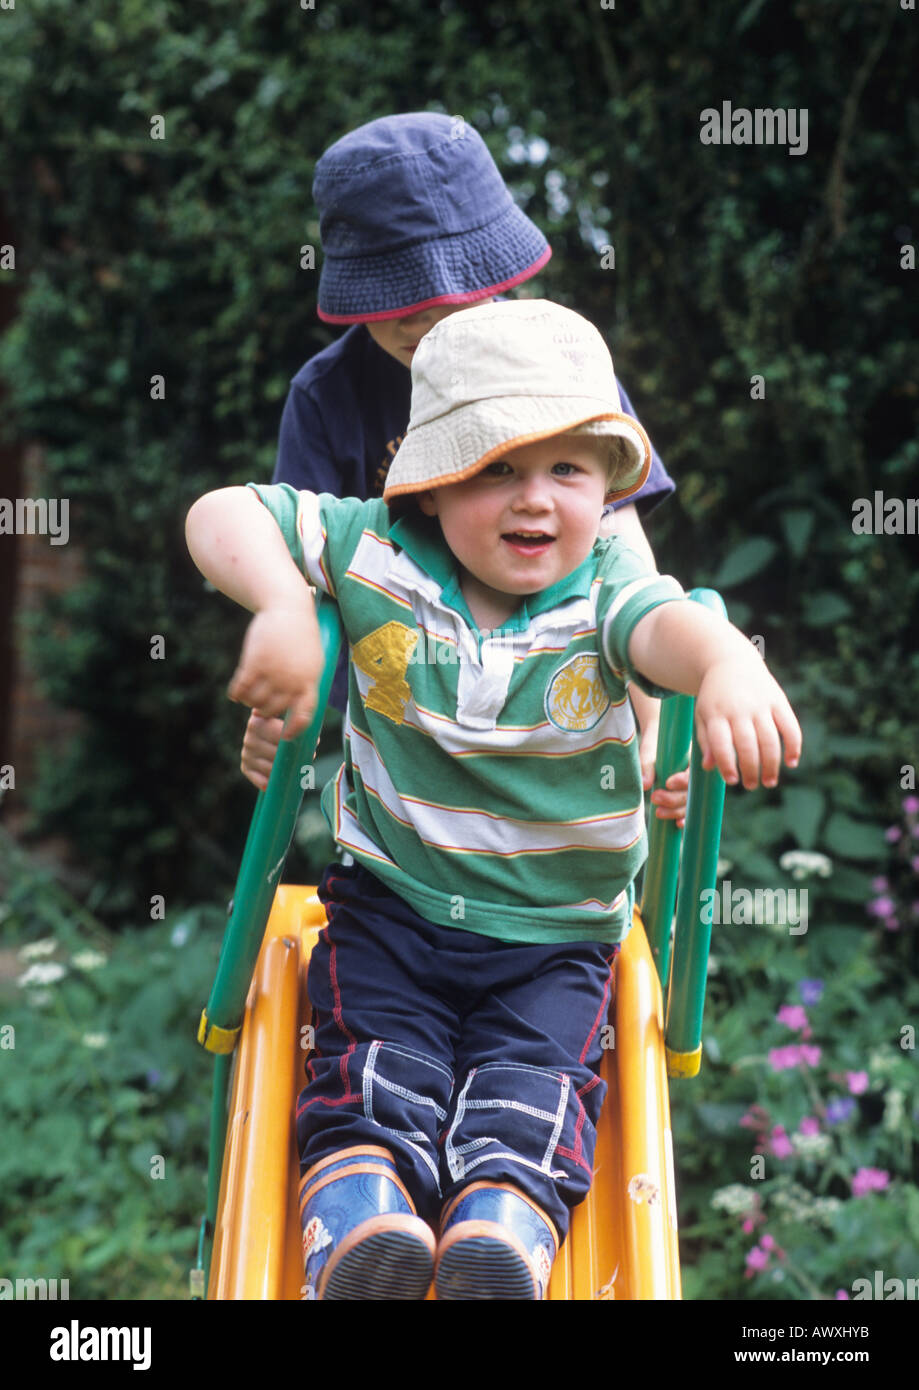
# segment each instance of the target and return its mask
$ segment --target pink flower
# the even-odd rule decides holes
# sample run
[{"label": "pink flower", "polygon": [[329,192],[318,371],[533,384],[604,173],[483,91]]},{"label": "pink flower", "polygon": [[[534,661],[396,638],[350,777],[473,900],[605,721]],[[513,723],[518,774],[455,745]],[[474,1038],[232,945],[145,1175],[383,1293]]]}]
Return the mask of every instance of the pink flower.
[{"label": "pink flower", "polygon": [[896,826],[890,826],[885,832],[885,840],[889,843],[896,843],[902,838],[902,830]]},{"label": "pink flower", "polygon": [[775,1126],[770,1133],[772,1153],[778,1158],[786,1158],[792,1156],[794,1151],[790,1140],[783,1126]]},{"label": "pink flower", "polygon": [[858,1095],[863,1094],[867,1091],[869,1082],[868,1075],[864,1070],[859,1072],[846,1072],[846,1079],[849,1093],[853,1095]]},{"label": "pink flower", "polygon": [[799,1031],[808,1028],[807,1013],[802,1005],[784,1005],[778,1010],[777,1021],[795,1031]]},{"label": "pink flower", "polygon": [[871,881],[871,886],[873,892],[880,893],[885,892],[889,887],[888,879],[884,875],[875,877]]},{"label": "pink flower", "polygon": [[916,814],[919,810],[919,798],[914,796],[910,796],[903,799],[902,806],[903,811],[908,815]]},{"label": "pink flower", "polygon": [[775,1247],[775,1242],[773,1237],[768,1234],[764,1234],[761,1238],[759,1243],[762,1249],[766,1251],[772,1251]]},{"label": "pink flower", "polygon": [[799,1128],[800,1133],[806,1135],[812,1135],[820,1133],[819,1121],[814,1117],[809,1116],[802,1119]]},{"label": "pink flower", "polygon": [[838,1289],[834,1296],[835,1300],[850,1300],[850,1294],[845,1289]]},{"label": "pink flower", "polygon": [[748,1272],[748,1277],[754,1273],[765,1269],[768,1265],[770,1257],[768,1251],[756,1246],[744,1257]]},{"label": "pink flower", "polygon": [[860,1196],[872,1191],[882,1191],[889,1185],[890,1177],[888,1171],[871,1168],[860,1168],[856,1173],[852,1181],[852,1191],[854,1196]]},{"label": "pink flower", "polygon": [[791,1044],[781,1048],[770,1049],[768,1057],[771,1068],[776,1072],[786,1070],[804,1064],[813,1068],[819,1063],[821,1055],[821,1047],[805,1044]]},{"label": "pink flower", "polygon": [[888,917],[891,913],[895,911],[896,905],[892,898],[888,896],[881,896],[870,901],[867,905],[868,912],[877,917]]}]

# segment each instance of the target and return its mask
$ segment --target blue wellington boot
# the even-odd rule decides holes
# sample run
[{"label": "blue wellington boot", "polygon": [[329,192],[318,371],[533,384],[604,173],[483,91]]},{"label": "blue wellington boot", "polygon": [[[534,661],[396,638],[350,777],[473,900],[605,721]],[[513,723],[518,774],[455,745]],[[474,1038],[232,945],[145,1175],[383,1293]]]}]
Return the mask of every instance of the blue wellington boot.
[{"label": "blue wellington boot", "polygon": [[536,1204],[511,1184],[477,1182],[464,1189],[444,1208],[435,1274],[437,1300],[540,1300],[545,1298],[551,1269],[559,1244],[555,1227]]},{"label": "blue wellington boot", "polygon": [[433,1231],[418,1216],[387,1149],[368,1146],[343,1150],[314,1165],[300,1182],[300,1209],[305,1278],[304,1297],[308,1299],[339,1300],[415,1300],[425,1298],[431,1284],[435,1246]]}]

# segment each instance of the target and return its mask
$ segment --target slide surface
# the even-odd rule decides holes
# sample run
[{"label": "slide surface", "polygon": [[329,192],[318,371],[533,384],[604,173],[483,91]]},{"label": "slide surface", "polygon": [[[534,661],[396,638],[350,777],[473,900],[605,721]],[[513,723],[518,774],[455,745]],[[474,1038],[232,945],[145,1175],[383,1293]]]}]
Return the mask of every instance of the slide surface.
[{"label": "slide surface", "polygon": [[[278,888],[250,990],[236,1056],[208,1293],[211,1299],[301,1299],[303,1285],[297,1191],[299,1173],[293,1121],[296,1098],[303,1084],[310,1013],[305,983],[310,952],[326,917],[313,889],[283,885]],[[661,989],[638,912],[632,930],[614,966],[615,987],[602,1074],[609,1087],[598,1134],[594,1184],[586,1201],[574,1211],[570,1234],[555,1263],[549,1289],[549,1299],[673,1299],[681,1297],[667,1074],[663,1041]]]}]

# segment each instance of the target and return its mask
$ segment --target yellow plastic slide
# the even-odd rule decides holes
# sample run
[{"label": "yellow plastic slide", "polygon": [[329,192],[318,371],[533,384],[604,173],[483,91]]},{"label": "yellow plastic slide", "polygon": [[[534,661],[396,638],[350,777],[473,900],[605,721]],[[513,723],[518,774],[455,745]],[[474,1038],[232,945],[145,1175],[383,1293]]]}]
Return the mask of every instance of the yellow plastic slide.
[{"label": "yellow plastic slide", "polygon": [[[250,991],[236,1056],[208,1293],[210,1299],[300,1299],[303,1283],[298,1212],[298,1165],[294,1129],[295,1100],[302,1087],[311,1013],[305,985],[310,952],[326,917],[313,889],[283,885],[277,891]],[[601,1074],[609,1087],[596,1148],[594,1185],[586,1201],[574,1212],[570,1234],[553,1268],[549,1299],[678,1299],[681,1293],[667,1075],[664,1049],[661,989],[638,911],[633,927],[614,967],[614,1002],[604,1037],[608,1045]]]}]

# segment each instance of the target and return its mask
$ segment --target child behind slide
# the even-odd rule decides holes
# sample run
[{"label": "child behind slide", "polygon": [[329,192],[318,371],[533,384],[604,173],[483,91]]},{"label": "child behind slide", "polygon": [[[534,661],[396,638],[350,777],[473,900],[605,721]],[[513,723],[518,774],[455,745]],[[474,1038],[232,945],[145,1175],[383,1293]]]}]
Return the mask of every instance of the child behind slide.
[{"label": "child behind slide", "polygon": [[789,703],[751,643],[727,622],[688,600],[676,580],[651,572],[619,538],[596,539],[606,502],[634,494],[649,470],[649,445],[640,424],[622,411],[610,355],[595,328],[567,309],[536,300],[471,307],[442,320],[424,337],[414,357],[411,420],[380,500],[341,499],[280,486],[223,489],[198,500],[186,523],[191,554],[212,583],[254,613],[229,694],[278,716],[289,709],[291,737],[307,726],[322,660],[310,584],[335,598],[352,652],[345,761],[322,797],[330,829],[355,863],[328,867],[319,888],[329,919],[312,956],[308,981],[317,1039],[297,1111],[306,1288],[316,1298],[424,1298],[433,1279],[439,1300],[542,1298],[573,1208],[590,1189],[596,1123],[603,1097],[600,1038],[609,1003],[610,963],[631,925],[634,881],[646,855],[641,773],[628,685],[636,681],[654,696],[681,690],[696,697],[696,731],[705,762],[732,783],[776,785],[781,762],[796,766],[802,737]]},{"label": "child behind slide", "polygon": [[[463,120],[429,111],[378,118],[352,131],[331,145],[317,161],[313,191],[324,255],[318,290],[318,315],[324,322],[345,329],[341,337],[307,361],[293,378],[283,412],[273,482],[335,495],[365,498],[382,495],[387,471],[410,417],[411,358],[422,336],[444,317],[463,308],[514,291],[542,269],[552,253],[541,231],[516,205],[480,134]],[[617,531],[655,567],[641,520],[673,492],[674,484],[652,446],[649,476],[634,495],[607,508],[602,527]],[[281,727],[257,713],[249,720],[242,752],[242,771],[260,789],[266,787]],[[658,703],[635,693],[646,788],[653,778]],[[680,773],[652,795],[659,816],[683,820],[687,775]],[[344,709],[348,676],[342,662],[330,697],[334,707]],[[636,414],[620,384],[624,412]]]}]

